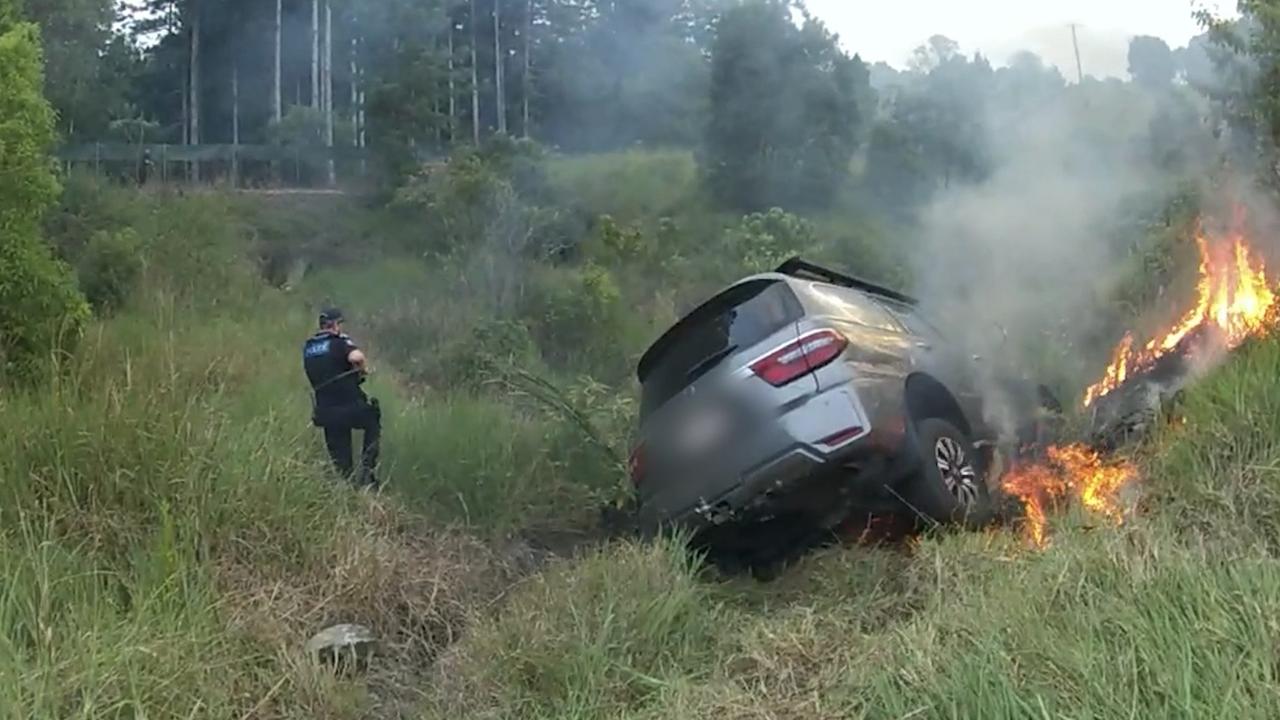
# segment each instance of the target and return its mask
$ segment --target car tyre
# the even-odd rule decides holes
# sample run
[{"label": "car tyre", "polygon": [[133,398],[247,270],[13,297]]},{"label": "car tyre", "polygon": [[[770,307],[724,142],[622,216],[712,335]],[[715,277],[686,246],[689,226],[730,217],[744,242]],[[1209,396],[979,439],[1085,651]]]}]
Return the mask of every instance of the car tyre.
[{"label": "car tyre", "polygon": [[936,522],[974,527],[980,527],[989,523],[993,516],[994,503],[986,483],[986,470],[980,455],[967,434],[948,421],[940,418],[929,418],[916,423],[913,434],[920,460],[920,467],[916,474],[911,500],[917,511]]}]

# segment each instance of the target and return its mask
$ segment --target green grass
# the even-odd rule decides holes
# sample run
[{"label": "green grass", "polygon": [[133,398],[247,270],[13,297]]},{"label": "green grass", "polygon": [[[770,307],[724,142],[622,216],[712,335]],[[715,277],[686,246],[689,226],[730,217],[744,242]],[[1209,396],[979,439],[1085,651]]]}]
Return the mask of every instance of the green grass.
[{"label": "green grass", "polygon": [[[1120,528],[1086,516],[1078,508],[1053,520],[1053,545],[1039,552],[1010,530],[933,535],[902,549],[836,548],[810,558],[768,586],[705,573],[675,544],[615,543],[518,575],[498,550],[512,533],[579,527],[599,503],[617,496],[621,476],[575,423],[584,416],[609,446],[624,448],[630,423],[630,387],[611,387],[573,377],[570,364],[535,346],[537,358],[512,351],[506,360],[558,387],[549,403],[514,384],[452,384],[449,367],[477,351],[520,349],[526,338],[496,325],[470,335],[494,308],[456,267],[391,257],[306,279],[292,295],[265,289],[246,253],[257,225],[279,236],[309,225],[267,215],[236,223],[243,211],[223,197],[117,198],[75,222],[135,228],[144,243],[145,270],[129,305],[115,317],[95,322],[75,358],[46,387],[0,394],[0,718],[983,718],[1269,717],[1280,715],[1280,339],[1253,342],[1181,400],[1172,422],[1136,454],[1144,473],[1139,514]],[[297,343],[311,330],[316,302],[334,300],[353,316],[351,330],[371,349],[377,371],[369,389],[385,403],[387,494],[371,497],[340,487],[310,423]],[[639,221],[678,205],[693,180],[691,159],[679,154],[555,160],[553,178],[584,193],[588,206]],[[369,623],[387,641],[371,675],[347,679],[329,677],[300,656],[309,633],[339,621]],[[669,303],[685,287],[656,288],[613,267],[621,296],[610,301],[635,314]],[[853,261],[880,231],[839,215],[817,221]],[[599,333],[625,356],[640,332],[602,307]],[[552,283],[578,278],[573,267],[532,272]],[[506,318],[546,331],[554,313]],[[611,195],[597,178],[618,177]]]},{"label": "green grass", "polygon": [[565,445],[580,449],[582,442],[562,423],[534,410],[520,410],[496,399],[458,396],[405,406],[394,412],[386,436],[388,473],[395,479],[397,492],[408,499],[417,510],[441,523],[459,523],[484,536],[523,529],[575,525],[590,517],[594,506],[603,503],[616,480],[597,453],[594,459],[586,447],[576,459]]},{"label": "green grass", "polygon": [[[441,528],[409,532],[420,521],[389,499],[364,497],[338,483],[326,464],[318,434],[309,424],[309,403],[296,349],[313,324],[311,311],[264,287],[243,255],[246,238],[227,228],[228,205],[218,196],[164,200],[165,213],[182,221],[190,236],[152,218],[159,205],[134,197],[122,213],[143,237],[146,273],[125,312],[94,324],[78,350],[43,386],[0,393],[0,605],[0,718],[358,717],[374,703],[407,692],[430,658],[464,623],[467,596],[497,576],[486,569],[490,554],[477,543]],[[382,636],[395,668],[371,682],[327,679],[303,659],[300,648],[309,634],[337,621],[368,622]]]},{"label": "green grass", "polygon": [[588,155],[554,157],[549,167],[549,176],[558,193],[571,200],[578,207],[592,215],[611,215],[623,222],[632,222],[670,215],[687,206],[693,198],[701,194],[697,164],[691,153],[680,150],[665,151],[629,151]]},{"label": "green grass", "polygon": [[[1257,341],[1188,392],[1177,411],[1186,424],[1173,423],[1139,453],[1146,475],[1141,513],[1118,529],[1076,510],[1053,520],[1053,545],[1042,551],[1029,549],[1015,532],[1001,530],[925,538],[906,552],[863,548],[835,549],[808,560],[777,584],[719,583],[679,571],[679,550],[617,546],[524,589],[456,648],[451,684],[437,692],[435,717],[766,718],[971,718],[1275,717],[1280,711],[1280,680],[1275,665],[1280,582],[1274,522],[1280,507],[1278,427],[1280,341]],[[697,599],[681,613],[668,608],[690,596]],[[636,652],[637,636],[652,639],[648,652]]]}]

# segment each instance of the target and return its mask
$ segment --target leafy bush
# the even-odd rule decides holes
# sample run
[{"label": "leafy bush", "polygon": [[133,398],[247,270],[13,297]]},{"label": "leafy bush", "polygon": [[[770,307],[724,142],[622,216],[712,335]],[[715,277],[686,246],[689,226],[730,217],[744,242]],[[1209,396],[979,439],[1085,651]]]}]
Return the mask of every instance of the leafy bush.
[{"label": "leafy bush", "polygon": [[146,205],[134,191],[109,182],[94,173],[76,170],[65,176],[59,202],[46,216],[44,223],[45,235],[57,254],[72,266],[78,265],[79,260],[95,233],[102,231],[112,232],[128,227],[138,231],[145,222]]},{"label": "leafy bush", "polygon": [[89,315],[88,306],[76,288],[68,268],[53,257],[40,241],[14,238],[0,245],[0,375],[7,379],[28,380],[34,379],[47,369],[53,352],[72,350]]},{"label": "leafy bush", "polygon": [[47,152],[54,139],[52,110],[41,94],[42,68],[37,30],[33,25],[18,24],[0,34],[0,237],[4,238],[0,246],[0,375],[7,379],[29,379],[37,375],[55,350],[70,348],[88,317],[88,307],[76,288],[68,267],[55,259],[40,235],[41,220],[59,192]]},{"label": "leafy bush", "polygon": [[504,365],[532,369],[538,364],[538,350],[527,328],[522,324],[511,320],[483,319],[475,322],[470,332],[458,338],[444,338],[436,354],[438,359],[437,370],[428,376],[437,386],[455,390],[469,391],[481,389],[485,384],[494,380]]},{"label": "leafy bush", "polygon": [[591,374],[606,381],[615,381],[626,373],[629,315],[617,282],[608,270],[593,264],[588,264],[580,268],[548,268],[535,273],[519,310],[520,316],[527,323],[544,357],[553,367]]},{"label": "leafy bush", "polygon": [[817,245],[814,228],[809,221],[776,208],[763,213],[754,213],[743,218],[741,224],[724,235],[723,240],[726,250],[741,260],[742,265],[749,271],[760,272],[775,268],[783,261],[790,257],[807,253]]},{"label": "leafy bush", "polygon": [[131,228],[116,232],[101,231],[93,235],[78,263],[77,272],[81,287],[91,305],[100,312],[108,313],[121,307],[135,289],[139,277],[143,269],[143,262],[140,256],[141,244],[137,235]]},{"label": "leafy bush", "polygon": [[529,236],[528,208],[521,202],[512,183],[496,173],[476,153],[462,153],[452,158],[443,167],[427,169],[414,177],[396,193],[392,206],[403,211],[408,211],[425,221],[427,232],[416,240],[418,246],[408,248],[421,254],[448,255],[490,244],[511,248],[517,254],[523,251]]}]

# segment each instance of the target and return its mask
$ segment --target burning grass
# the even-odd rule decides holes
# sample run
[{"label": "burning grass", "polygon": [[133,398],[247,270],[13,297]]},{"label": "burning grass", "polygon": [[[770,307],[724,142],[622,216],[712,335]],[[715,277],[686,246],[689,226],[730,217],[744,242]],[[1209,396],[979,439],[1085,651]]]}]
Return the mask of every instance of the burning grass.
[{"label": "burning grass", "polygon": [[1121,499],[1121,491],[1137,479],[1137,468],[1124,460],[1104,459],[1100,453],[1083,445],[1047,447],[1044,460],[1013,467],[1001,480],[1002,490],[1022,500],[1025,510],[1024,528],[1028,539],[1034,546],[1043,548],[1049,544],[1048,527],[1048,513],[1072,500],[1077,501],[1088,512],[1116,523],[1122,522],[1127,514]]},{"label": "burning grass", "polygon": [[1136,338],[1128,332],[1116,348],[1102,378],[1088,388],[1083,401],[1086,407],[1120,387],[1129,379],[1150,368],[1163,356],[1178,349],[1185,339],[1200,329],[1213,329],[1204,337],[1215,337],[1227,349],[1233,349],[1246,339],[1261,332],[1267,325],[1276,297],[1273,291],[1274,283],[1268,278],[1265,265],[1246,239],[1244,209],[1238,209],[1230,230],[1221,235],[1210,235],[1201,227],[1196,238],[1200,262],[1195,302],[1183,317],[1139,348],[1135,349]]},{"label": "burning grass", "polygon": [[[1274,325],[1277,297],[1263,261],[1246,238],[1246,219],[1243,208],[1237,208],[1230,229],[1217,235],[1206,232],[1201,222],[1195,238],[1200,258],[1195,301],[1182,317],[1140,347],[1133,332],[1127,333],[1114,350],[1112,358],[1100,379],[1086,390],[1082,404],[1087,408],[1145,375],[1154,375],[1163,358],[1195,361],[1214,352],[1234,350],[1249,339],[1259,337]],[[1000,481],[1003,490],[1023,501],[1026,533],[1033,546],[1048,546],[1048,512],[1072,499],[1092,514],[1119,524],[1126,515],[1119,498],[1122,490],[1138,478],[1138,469],[1128,461],[1103,457],[1098,451],[1080,444],[1045,448],[1042,460],[1013,467]],[[1177,373],[1191,373],[1191,366],[1184,364],[1173,369]]]}]

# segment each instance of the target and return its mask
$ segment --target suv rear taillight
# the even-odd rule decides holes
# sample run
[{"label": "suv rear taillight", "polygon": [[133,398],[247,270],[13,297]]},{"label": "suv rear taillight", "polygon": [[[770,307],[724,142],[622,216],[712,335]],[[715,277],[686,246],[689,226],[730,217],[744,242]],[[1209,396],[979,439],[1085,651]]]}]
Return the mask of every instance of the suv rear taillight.
[{"label": "suv rear taillight", "polygon": [[752,364],[751,369],[755,374],[776,387],[780,387],[828,364],[840,355],[848,347],[848,340],[841,334],[833,330],[820,330],[808,334],[784,346]]},{"label": "suv rear taillight", "polygon": [[643,479],[645,468],[645,448],[643,442],[633,450],[630,456],[628,465],[629,475],[633,486],[638,487]]}]

